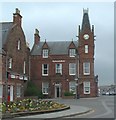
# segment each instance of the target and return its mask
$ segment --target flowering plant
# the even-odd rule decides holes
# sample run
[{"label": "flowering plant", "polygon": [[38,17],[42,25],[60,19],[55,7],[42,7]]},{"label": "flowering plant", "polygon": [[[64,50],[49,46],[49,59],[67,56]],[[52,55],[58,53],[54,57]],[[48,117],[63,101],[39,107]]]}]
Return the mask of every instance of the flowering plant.
[{"label": "flowering plant", "polygon": [[35,99],[31,99],[27,98],[29,99],[18,100],[13,102],[9,102],[8,101],[7,106],[5,102],[2,102],[0,105],[0,111],[4,113],[7,111],[11,113],[21,112],[32,111],[37,111],[50,110],[62,108],[67,107],[63,104],[61,104],[51,100],[52,101],[44,100]]}]

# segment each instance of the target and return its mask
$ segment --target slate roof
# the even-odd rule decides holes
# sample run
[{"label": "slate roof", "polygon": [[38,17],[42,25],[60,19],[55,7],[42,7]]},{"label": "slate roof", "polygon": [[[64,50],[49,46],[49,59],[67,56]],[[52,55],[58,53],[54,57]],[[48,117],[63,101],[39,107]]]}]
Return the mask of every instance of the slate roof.
[{"label": "slate roof", "polygon": [[[49,50],[50,54],[55,55],[61,55],[68,54],[69,45],[70,45],[72,41],[48,41],[46,42],[48,46],[50,51]],[[41,55],[42,50],[42,46],[43,46],[45,42],[39,42],[39,44],[38,45],[34,45],[31,51],[31,55]],[[78,42],[77,41],[73,41],[73,43],[76,45],[74,46],[78,46]]]},{"label": "slate roof", "polygon": [[[0,40],[0,45],[3,45],[2,46],[2,48],[5,43],[8,35],[8,34],[10,30],[13,26],[13,22],[2,22],[4,23],[0,23],[0,31],[1,33],[0,37],[1,35]],[[0,46],[0,47],[1,47],[1,46]]]}]

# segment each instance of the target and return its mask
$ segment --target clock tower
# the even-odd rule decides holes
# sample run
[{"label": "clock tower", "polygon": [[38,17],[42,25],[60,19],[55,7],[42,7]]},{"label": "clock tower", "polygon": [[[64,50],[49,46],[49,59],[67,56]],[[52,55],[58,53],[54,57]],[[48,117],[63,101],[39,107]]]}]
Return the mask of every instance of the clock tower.
[{"label": "clock tower", "polygon": [[95,38],[94,33],[94,28],[93,24],[91,27],[88,13],[88,9],[83,9],[83,15],[82,24],[81,28],[79,24],[78,33],[78,47],[79,63],[79,72],[78,77],[79,79],[78,84],[79,82],[78,89],[80,95],[82,95],[79,97],[90,97],[97,96],[97,82],[95,78],[94,71],[94,36]]}]

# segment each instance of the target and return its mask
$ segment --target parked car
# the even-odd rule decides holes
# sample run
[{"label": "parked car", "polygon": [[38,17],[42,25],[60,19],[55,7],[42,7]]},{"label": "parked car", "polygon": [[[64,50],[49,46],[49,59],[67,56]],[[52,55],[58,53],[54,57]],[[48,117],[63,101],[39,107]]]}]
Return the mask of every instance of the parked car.
[{"label": "parked car", "polygon": [[108,92],[106,92],[106,95],[110,95],[110,93]]}]

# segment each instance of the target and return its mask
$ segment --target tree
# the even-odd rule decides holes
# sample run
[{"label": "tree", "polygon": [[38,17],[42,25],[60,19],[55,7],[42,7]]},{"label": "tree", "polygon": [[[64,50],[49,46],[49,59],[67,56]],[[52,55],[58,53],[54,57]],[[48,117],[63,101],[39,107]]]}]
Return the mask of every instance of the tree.
[{"label": "tree", "polygon": [[35,84],[31,81],[28,81],[26,90],[25,91],[24,96],[38,96],[38,98],[43,98],[43,95],[40,89],[37,88]]}]

